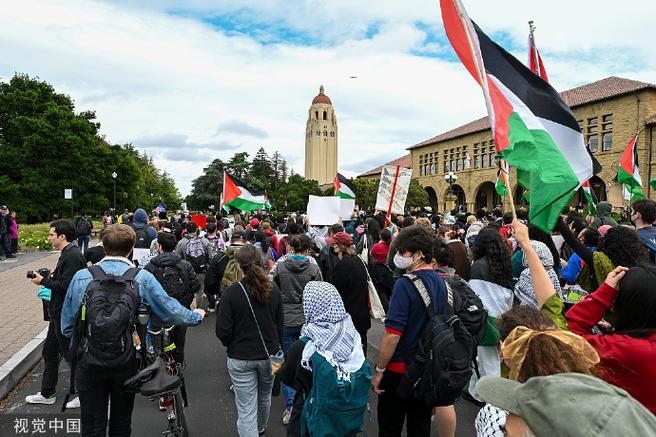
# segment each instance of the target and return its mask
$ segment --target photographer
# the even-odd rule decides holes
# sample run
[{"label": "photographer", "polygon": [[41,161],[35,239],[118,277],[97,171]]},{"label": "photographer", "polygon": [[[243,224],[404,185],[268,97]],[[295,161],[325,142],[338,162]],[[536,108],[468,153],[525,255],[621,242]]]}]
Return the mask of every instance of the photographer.
[{"label": "photographer", "polygon": [[[42,276],[43,271],[35,271],[31,276],[31,280],[34,284],[42,286],[51,290],[51,297],[49,306],[44,312],[49,324],[47,336],[43,346],[43,355],[45,366],[42,382],[41,391],[34,395],[26,396],[26,402],[33,404],[54,404],[56,400],[56,390],[60,357],[65,356],[69,348],[69,341],[62,333],[60,327],[60,317],[65,296],[70,282],[77,271],[86,267],[86,263],[83,256],[77,247],[72,244],[75,238],[75,226],[71,221],[62,219],[51,222],[48,238],[55,250],[62,251],[54,271],[50,275]],[[77,398],[67,403],[67,408],[75,408],[80,406]]]}]

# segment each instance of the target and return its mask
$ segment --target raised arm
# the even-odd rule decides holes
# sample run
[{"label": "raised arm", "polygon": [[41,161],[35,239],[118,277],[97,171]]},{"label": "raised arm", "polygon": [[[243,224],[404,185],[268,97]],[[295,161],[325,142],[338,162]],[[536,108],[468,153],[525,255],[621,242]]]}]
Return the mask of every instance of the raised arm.
[{"label": "raised arm", "polygon": [[573,234],[569,228],[565,223],[562,218],[559,218],[556,224],[556,228],[563,237],[566,243],[572,248],[574,252],[578,254],[585,263],[591,265],[593,264],[593,251],[580,242],[577,237],[573,235]]},{"label": "raised arm", "polygon": [[541,261],[531,245],[527,226],[517,220],[513,220],[512,226],[516,240],[523,251],[527,259],[533,287],[535,292],[538,308],[541,308],[548,299],[555,294],[554,287]]}]

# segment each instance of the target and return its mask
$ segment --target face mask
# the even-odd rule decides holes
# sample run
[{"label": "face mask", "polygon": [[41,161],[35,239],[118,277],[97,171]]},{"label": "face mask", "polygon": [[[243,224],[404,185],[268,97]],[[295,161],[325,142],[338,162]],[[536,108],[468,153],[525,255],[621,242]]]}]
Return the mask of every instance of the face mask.
[{"label": "face mask", "polygon": [[394,257],[394,265],[398,268],[402,270],[406,270],[414,261],[412,257],[405,257],[397,253]]}]

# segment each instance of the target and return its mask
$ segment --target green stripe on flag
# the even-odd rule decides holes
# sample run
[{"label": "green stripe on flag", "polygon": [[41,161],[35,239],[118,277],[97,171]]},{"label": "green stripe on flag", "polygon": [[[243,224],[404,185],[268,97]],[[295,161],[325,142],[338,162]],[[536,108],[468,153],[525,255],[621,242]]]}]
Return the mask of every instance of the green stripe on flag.
[{"label": "green stripe on flag", "polygon": [[517,112],[513,112],[508,120],[510,145],[501,152],[502,157],[518,169],[518,183],[528,189],[530,223],[549,233],[554,227],[562,209],[569,203],[579,184],[578,178],[556,144],[545,130],[529,129]]},{"label": "green stripe on flag", "polygon": [[231,206],[236,208],[240,210],[250,212],[255,210],[264,208],[265,204],[264,202],[256,202],[252,201],[242,198],[238,197],[233,200],[224,204],[227,206]]}]

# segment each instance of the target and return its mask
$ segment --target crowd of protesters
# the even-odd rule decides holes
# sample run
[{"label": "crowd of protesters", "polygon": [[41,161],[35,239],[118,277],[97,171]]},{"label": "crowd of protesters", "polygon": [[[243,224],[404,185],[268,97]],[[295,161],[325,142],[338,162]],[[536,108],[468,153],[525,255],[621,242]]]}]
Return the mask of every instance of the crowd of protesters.
[{"label": "crowd of protesters", "polygon": [[[184,361],[185,327],[199,323],[206,311],[216,314],[216,335],[226,348],[228,372],[237,410],[239,436],[257,436],[266,433],[272,399],[280,382],[285,408],[281,420],[290,435],[353,435],[362,431],[372,389],[375,394],[379,436],[401,436],[404,427],[411,436],[455,436],[457,418],[454,405],[460,398],[481,408],[472,427],[479,436],[528,435],[618,435],[625,429],[636,435],[656,435],[656,386],[650,382],[656,374],[656,293],[651,282],[656,280],[656,203],[647,199],[632,203],[630,220],[614,220],[610,203],[600,202],[596,214],[586,217],[568,208],[550,233],[530,224],[525,208],[515,214],[500,211],[449,212],[442,218],[428,208],[408,214],[387,216],[384,212],[356,212],[349,221],[315,225],[302,213],[205,216],[201,227],[191,215],[148,214],[142,209],[103,217],[102,245],[87,247],[92,223],[82,214],[72,225],[85,260],[117,275],[138,264],[143,299],[151,301],[160,324],[175,320],[180,326],[174,334],[180,362]],[[118,375],[92,374],[88,366],[78,377],[84,436],[107,426],[107,395],[124,405],[119,414],[131,416],[134,395],[120,394],[94,383],[128,378],[135,370],[126,368]],[[62,295],[61,319],[53,324],[52,349],[65,355],[73,318],[92,275],[81,266]],[[367,362],[368,335],[378,301],[384,312],[384,335]],[[44,378],[43,392],[28,398],[29,403],[54,403],[53,380]],[[120,435],[130,421],[109,418],[110,434]],[[68,248],[75,239],[68,233],[58,246]],[[59,362],[50,359],[50,376]],[[61,223],[52,224],[53,232],[60,233]],[[440,338],[448,346],[435,346]]]}]

